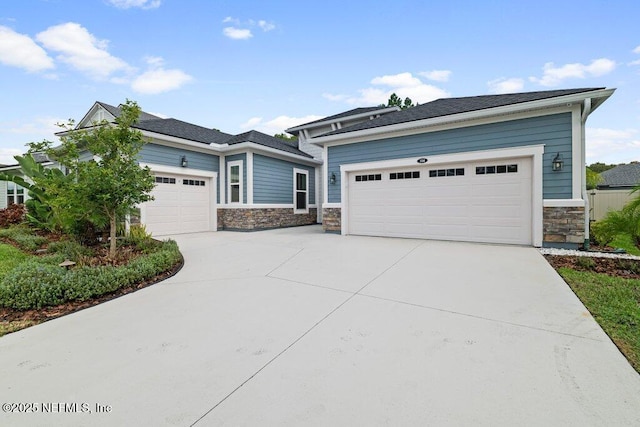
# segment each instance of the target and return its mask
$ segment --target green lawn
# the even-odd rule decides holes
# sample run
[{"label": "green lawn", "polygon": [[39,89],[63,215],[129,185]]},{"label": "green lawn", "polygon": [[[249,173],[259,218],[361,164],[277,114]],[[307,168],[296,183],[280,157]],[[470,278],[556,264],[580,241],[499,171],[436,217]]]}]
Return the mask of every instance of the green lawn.
[{"label": "green lawn", "polygon": [[608,245],[614,248],[620,248],[624,249],[628,253],[634,255],[640,255],[640,250],[634,243],[630,235],[626,234],[620,234]]},{"label": "green lawn", "polygon": [[10,245],[2,243],[0,243],[0,277],[1,279],[4,275],[30,256]]},{"label": "green lawn", "polygon": [[640,372],[640,280],[626,279],[596,273],[576,271],[568,268],[560,268],[559,272],[604,330],[611,338],[637,371]]}]

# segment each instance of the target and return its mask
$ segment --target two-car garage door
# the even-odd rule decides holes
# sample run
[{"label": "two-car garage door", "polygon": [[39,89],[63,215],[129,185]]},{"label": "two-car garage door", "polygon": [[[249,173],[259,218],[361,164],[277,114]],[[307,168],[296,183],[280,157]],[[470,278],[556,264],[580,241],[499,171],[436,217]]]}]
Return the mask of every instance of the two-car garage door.
[{"label": "two-car garage door", "polygon": [[154,200],[145,203],[143,207],[142,220],[147,230],[156,236],[163,235],[207,231],[211,229],[211,203],[211,178],[163,173],[155,173],[156,186],[152,192]]},{"label": "two-car garage door", "polygon": [[418,238],[532,245],[532,172],[531,157],[455,164],[409,167],[351,172],[348,177],[348,234]]}]

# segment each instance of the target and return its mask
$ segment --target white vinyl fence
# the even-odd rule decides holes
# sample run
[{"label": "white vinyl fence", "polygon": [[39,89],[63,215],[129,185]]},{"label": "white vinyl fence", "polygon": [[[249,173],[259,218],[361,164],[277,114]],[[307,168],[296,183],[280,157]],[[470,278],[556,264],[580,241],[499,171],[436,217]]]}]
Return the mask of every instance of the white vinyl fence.
[{"label": "white vinyl fence", "polygon": [[635,197],[638,193],[630,194],[631,190],[629,189],[625,189],[623,190],[587,190],[589,196],[590,216],[590,220],[599,220],[605,217],[608,211],[620,210],[624,205]]}]

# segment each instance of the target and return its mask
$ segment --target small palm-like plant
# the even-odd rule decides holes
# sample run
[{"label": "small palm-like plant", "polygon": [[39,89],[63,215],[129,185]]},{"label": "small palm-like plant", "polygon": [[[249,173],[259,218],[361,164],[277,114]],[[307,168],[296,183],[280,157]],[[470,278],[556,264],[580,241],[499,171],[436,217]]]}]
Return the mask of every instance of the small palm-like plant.
[{"label": "small palm-like plant", "polygon": [[605,218],[595,224],[601,224],[597,227],[608,230],[610,235],[613,231],[618,234],[623,233],[628,234],[632,238],[635,245],[640,247],[640,185],[637,185],[632,191],[632,193],[638,193],[638,196],[628,203],[619,211],[610,211]]}]

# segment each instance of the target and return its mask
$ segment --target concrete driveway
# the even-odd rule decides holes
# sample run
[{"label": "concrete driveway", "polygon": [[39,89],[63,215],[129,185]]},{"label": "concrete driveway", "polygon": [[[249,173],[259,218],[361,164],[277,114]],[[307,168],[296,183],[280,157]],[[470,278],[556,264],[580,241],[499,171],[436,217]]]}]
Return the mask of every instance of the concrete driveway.
[{"label": "concrete driveway", "polygon": [[318,226],[250,233],[219,232],[176,236],[186,260],[184,269],[172,279],[102,305],[0,338],[0,401],[16,405],[2,408],[24,413],[0,413],[0,425],[242,426],[469,425],[640,425],[640,378],[558,275],[534,248],[323,234]]}]

